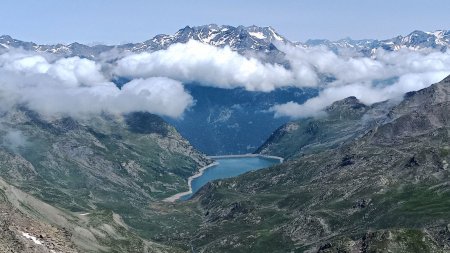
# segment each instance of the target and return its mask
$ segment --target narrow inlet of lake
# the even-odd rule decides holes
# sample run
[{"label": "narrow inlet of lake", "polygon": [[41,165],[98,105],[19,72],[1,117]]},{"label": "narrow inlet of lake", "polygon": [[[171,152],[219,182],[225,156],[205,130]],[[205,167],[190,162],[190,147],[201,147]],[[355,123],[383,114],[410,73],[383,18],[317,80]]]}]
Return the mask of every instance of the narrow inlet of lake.
[{"label": "narrow inlet of lake", "polygon": [[260,156],[243,156],[241,157],[237,156],[223,157],[217,157],[219,158],[212,157],[217,164],[208,168],[204,170],[202,175],[197,177],[193,178],[191,182],[192,192],[191,194],[185,195],[180,198],[182,200],[186,200],[190,198],[194,194],[203,186],[209,182],[219,179],[231,178],[238,176],[247,172],[269,167],[276,164],[279,164],[281,160],[276,158],[272,158]]}]

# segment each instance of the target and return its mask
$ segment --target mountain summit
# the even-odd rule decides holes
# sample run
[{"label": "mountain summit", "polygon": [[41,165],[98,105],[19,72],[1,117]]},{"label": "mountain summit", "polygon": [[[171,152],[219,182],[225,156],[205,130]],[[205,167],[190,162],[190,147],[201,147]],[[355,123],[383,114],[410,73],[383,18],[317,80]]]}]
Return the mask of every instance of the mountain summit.
[{"label": "mountain summit", "polygon": [[66,56],[79,56],[89,58],[94,58],[98,56],[103,52],[116,48],[120,50],[135,52],[154,51],[164,49],[175,43],[185,43],[191,40],[196,40],[203,43],[219,47],[229,46],[233,50],[240,52],[252,50],[269,53],[277,48],[271,43],[277,42],[286,43],[290,43],[288,40],[278,33],[271,27],[265,27],[251,26],[247,27],[241,26],[236,27],[227,25],[221,25],[212,24],[200,26],[187,26],[179,30],[173,35],[159,34],[148,40],[140,43],[131,43],[111,46],[101,45],[89,46],[78,43],[49,45],[41,45],[31,42],[26,42],[14,39],[6,35],[0,37],[0,48],[21,48],[38,52],[46,52]]},{"label": "mountain summit", "polygon": [[211,45],[220,47],[229,46],[232,50],[240,51],[252,49],[253,50],[273,50],[272,42],[289,42],[271,27],[265,27],[251,26],[247,27],[241,26],[236,27],[224,25],[209,24],[211,25],[206,25],[193,27],[187,26],[179,30],[173,35],[157,35],[152,39],[135,45],[136,50],[150,50],[165,49],[170,45],[176,43],[185,43],[191,40],[196,40]]}]

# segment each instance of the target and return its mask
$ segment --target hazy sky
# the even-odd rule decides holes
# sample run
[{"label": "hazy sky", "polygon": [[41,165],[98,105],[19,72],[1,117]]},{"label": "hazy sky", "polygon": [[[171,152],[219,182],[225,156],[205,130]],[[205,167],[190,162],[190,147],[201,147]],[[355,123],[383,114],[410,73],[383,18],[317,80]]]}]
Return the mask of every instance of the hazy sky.
[{"label": "hazy sky", "polygon": [[450,0],[382,0],[376,1],[354,0],[197,0],[168,0],[162,1],[126,0],[4,0],[1,2],[2,14],[0,25],[0,34],[8,34],[18,39],[40,43],[70,42],[93,43],[107,43],[107,44],[144,41],[160,33],[170,34],[187,25],[197,25],[213,23],[219,24],[272,26],[281,34],[294,41],[302,41],[312,38],[322,38],[335,39],[350,37],[357,39],[364,38],[388,38],[401,34],[406,34],[416,29],[423,30],[450,29],[450,19],[448,15],[450,8]]}]

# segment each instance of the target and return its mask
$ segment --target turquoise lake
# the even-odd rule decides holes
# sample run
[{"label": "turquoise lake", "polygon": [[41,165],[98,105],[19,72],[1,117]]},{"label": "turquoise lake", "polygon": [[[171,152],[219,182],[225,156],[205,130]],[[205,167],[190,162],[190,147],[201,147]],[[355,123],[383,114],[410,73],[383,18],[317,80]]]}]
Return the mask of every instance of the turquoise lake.
[{"label": "turquoise lake", "polygon": [[181,200],[187,200],[194,194],[203,186],[209,182],[214,180],[235,177],[239,175],[243,174],[247,172],[269,167],[276,164],[280,164],[280,160],[276,159],[261,157],[232,157],[228,158],[215,158],[214,160],[220,164],[211,167],[207,169],[203,172],[203,175],[192,180],[191,184],[193,193],[188,195],[181,197]]}]

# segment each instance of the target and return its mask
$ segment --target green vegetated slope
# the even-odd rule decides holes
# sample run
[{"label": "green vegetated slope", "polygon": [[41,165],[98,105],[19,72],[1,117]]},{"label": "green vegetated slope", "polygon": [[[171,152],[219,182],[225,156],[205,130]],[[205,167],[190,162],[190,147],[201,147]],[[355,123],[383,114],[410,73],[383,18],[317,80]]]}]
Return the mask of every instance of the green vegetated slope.
[{"label": "green vegetated slope", "polygon": [[449,240],[450,204],[449,168],[450,152],[450,77],[441,82],[419,91],[406,94],[403,101],[397,104],[388,102],[365,106],[352,97],[335,103],[327,109],[327,116],[290,123],[282,128],[259,150],[263,153],[281,155],[289,159],[284,163],[271,168],[254,172],[232,179],[213,182],[202,189],[191,203],[198,205],[204,216],[202,225],[191,243],[198,252],[385,252],[448,252],[450,248]]},{"label": "green vegetated slope", "polygon": [[[157,218],[160,212],[149,208],[152,203],[179,192],[187,190],[187,178],[210,161],[198,152],[169,125],[157,116],[147,113],[132,113],[122,117],[115,117],[108,115],[84,118],[68,118],[48,119],[21,107],[2,114],[0,160],[0,175],[6,184],[36,198],[33,206],[26,209],[21,200],[14,207],[22,209],[23,213],[30,217],[45,221],[56,226],[68,228],[68,233],[73,234],[78,248],[85,250],[112,252],[141,252],[159,248],[143,239],[158,232],[160,227],[164,227],[166,220]],[[69,218],[70,222],[63,222],[56,220],[44,209],[39,207],[48,204]],[[92,243],[86,243],[85,239],[76,240],[79,234],[88,234]]]}]

